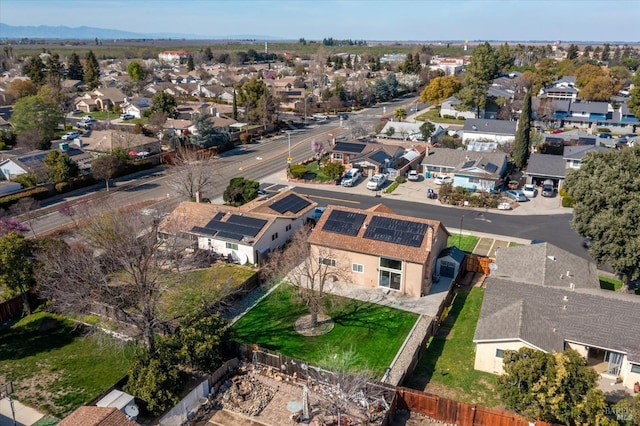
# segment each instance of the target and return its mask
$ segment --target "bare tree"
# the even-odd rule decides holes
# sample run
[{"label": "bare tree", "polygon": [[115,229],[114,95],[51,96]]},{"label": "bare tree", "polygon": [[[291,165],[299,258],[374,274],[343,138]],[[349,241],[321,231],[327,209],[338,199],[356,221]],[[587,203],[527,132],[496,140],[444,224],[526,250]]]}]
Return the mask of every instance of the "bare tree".
[{"label": "bare tree", "polygon": [[355,139],[366,136],[371,132],[368,132],[366,128],[361,122],[354,120],[351,124],[350,126],[351,130],[351,137]]},{"label": "bare tree", "polygon": [[163,240],[157,238],[158,219],[145,226],[141,217],[135,212],[123,210],[116,211],[100,210],[90,213],[79,234],[83,240],[69,244],[61,242],[49,246],[37,254],[41,267],[35,272],[43,296],[52,301],[54,307],[61,312],[84,313],[95,312],[94,308],[99,305],[106,306],[117,318],[135,326],[139,330],[143,340],[150,350],[154,351],[154,331],[163,324],[159,316],[159,299],[172,277],[171,273],[177,258],[173,252],[177,247],[167,250]]},{"label": "bare tree", "polygon": [[273,253],[264,269],[266,278],[273,280],[284,279],[297,289],[298,295],[308,307],[311,315],[311,326],[315,328],[318,324],[318,316],[320,312],[326,284],[337,281],[348,282],[350,277],[350,265],[343,264],[336,258],[338,254],[333,250],[325,247],[311,246],[307,241],[309,227],[303,227],[294,234],[290,242],[282,249]]},{"label": "bare tree", "polygon": [[10,207],[11,212],[18,216],[23,220],[26,221],[34,237],[37,236],[35,231],[33,225],[37,220],[39,215],[37,211],[40,207],[40,203],[32,197],[26,197],[19,199],[17,203]]},{"label": "bare tree", "polygon": [[217,178],[215,170],[215,161],[210,152],[199,150],[194,150],[182,148],[177,151],[175,172],[170,185],[175,191],[189,199],[194,199],[197,193],[204,194],[212,187]]}]

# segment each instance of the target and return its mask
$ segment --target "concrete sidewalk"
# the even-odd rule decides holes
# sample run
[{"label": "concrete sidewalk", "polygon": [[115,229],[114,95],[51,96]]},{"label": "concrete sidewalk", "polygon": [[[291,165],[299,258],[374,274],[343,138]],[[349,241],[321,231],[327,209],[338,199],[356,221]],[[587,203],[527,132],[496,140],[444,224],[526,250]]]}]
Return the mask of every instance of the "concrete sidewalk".
[{"label": "concrete sidewalk", "polygon": [[[21,426],[31,426],[39,420],[43,418],[45,415],[32,408],[26,406],[13,398],[13,405],[15,413],[16,425]],[[13,426],[14,424],[12,414],[11,405],[8,399],[5,398],[0,400],[0,426]]]}]

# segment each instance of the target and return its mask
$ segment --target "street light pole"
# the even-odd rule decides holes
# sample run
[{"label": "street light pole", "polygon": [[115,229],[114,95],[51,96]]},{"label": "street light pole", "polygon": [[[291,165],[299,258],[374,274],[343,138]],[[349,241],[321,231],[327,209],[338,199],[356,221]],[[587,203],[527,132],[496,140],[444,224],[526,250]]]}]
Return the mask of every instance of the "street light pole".
[{"label": "street light pole", "polygon": [[291,152],[291,132],[289,131],[287,131],[288,143],[288,155],[287,162],[289,168],[290,166],[292,161]]},{"label": "street light pole", "polygon": [[462,231],[464,215],[461,215],[461,219],[459,233],[458,243],[458,247],[459,249],[461,245],[461,241]]}]

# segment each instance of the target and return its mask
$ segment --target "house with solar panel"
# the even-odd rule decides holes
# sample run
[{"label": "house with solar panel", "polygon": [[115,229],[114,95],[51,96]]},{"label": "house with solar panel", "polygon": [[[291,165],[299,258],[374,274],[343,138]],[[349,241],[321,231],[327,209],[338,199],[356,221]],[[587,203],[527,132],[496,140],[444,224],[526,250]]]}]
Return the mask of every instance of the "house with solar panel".
[{"label": "house with solar panel", "polygon": [[312,253],[322,254],[331,258],[319,258],[318,261],[351,272],[345,280],[350,285],[379,289],[417,298],[434,292],[434,284],[441,291],[446,291],[460,270],[462,264],[447,254],[440,256],[446,249],[449,233],[439,221],[398,215],[386,206],[380,204],[366,210],[337,206],[328,206],[308,238]]},{"label": "house with solar panel", "polygon": [[266,260],[270,251],[277,249],[286,243],[294,233],[313,218],[317,204],[306,197],[288,190],[272,196],[264,196],[238,207],[205,203],[183,202],[168,216],[164,219],[159,228],[159,238],[165,238],[169,235],[178,235],[193,242],[193,248],[197,248],[242,264],[259,264]]},{"label": "house with solar panel", "polygon": [[[6,180],[10,180],[22,174],[32,174],[36,176],[42,176],[45,169],[44,158],[52,151],[33,151],[20,156],[12,157],[5,155],[6,159],[0,162],[0,173]],[[91,156],[83,150],[73,146],[70,146],[68,142],[61,142],[59,146],[60,151],[64,152],[73,160],[77,163],[82,174],[89,173],[91,166]]]},{"label": "house with solar panel", "polygon": [[462,141],[467,150],[480,151],[492,151],[496,149],[498,145],[502,145],[506,143],[514,143],[517,125],[517,121],[512,121],[489,119],[466,119],[462,131]]}]

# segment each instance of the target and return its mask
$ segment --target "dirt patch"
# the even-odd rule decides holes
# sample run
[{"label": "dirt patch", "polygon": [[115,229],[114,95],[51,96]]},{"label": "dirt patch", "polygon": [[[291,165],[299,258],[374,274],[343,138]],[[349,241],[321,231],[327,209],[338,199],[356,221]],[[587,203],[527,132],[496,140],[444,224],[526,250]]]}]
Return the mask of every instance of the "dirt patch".
[{"label": "dirt patch", "polygon": [[294,324],[294,330],[301,335],[310,337],[323,335],[328,333],[333,329],[335,325],[333,320],[328,315],[318,313],[318,324],[316,327],[312,326],[311,315],[306,315],[299,318]]},{"label": "dirt patch", "polygon": [[433,394],[445,398],[453,400],[460,400],[458,392],[455,390],[436,382],[431,381],[427,383],[423,391],[427,393]]}]

